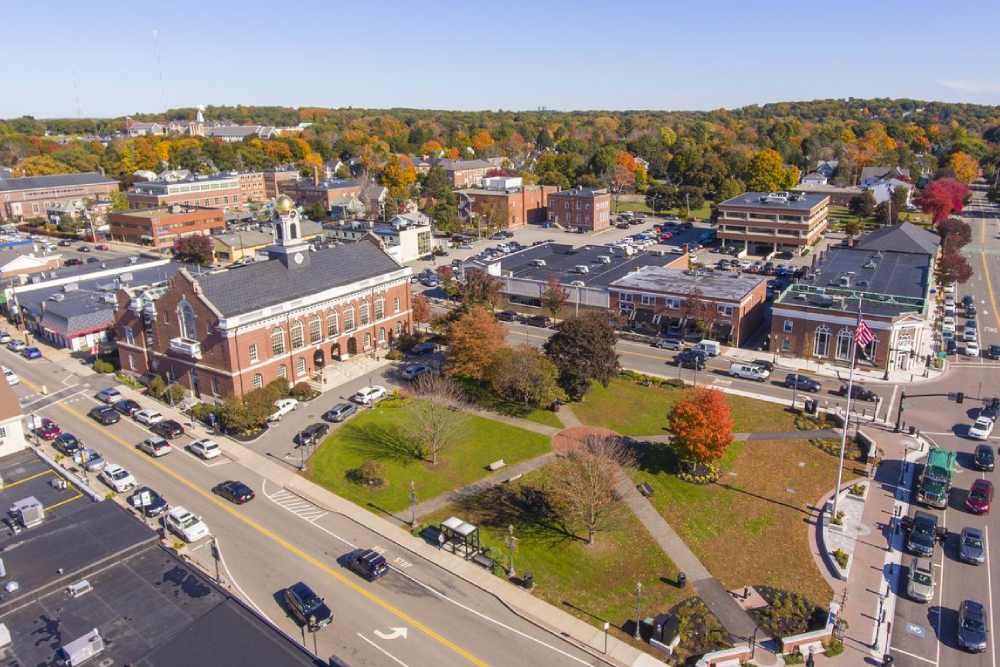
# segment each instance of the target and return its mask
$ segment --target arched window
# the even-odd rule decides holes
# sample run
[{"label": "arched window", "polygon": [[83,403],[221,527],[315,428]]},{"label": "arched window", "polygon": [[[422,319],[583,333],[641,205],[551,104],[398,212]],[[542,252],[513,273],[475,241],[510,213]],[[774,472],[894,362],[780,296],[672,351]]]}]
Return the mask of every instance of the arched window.
[{"label": "arched window", "polygon": [[851,330],[847,329],[842,329],[838,332],[836,346],[836,358],[839,360],[849,361],[851,356],[852,348],[852,342],[853,336]]},{"label": "arched window", "polygon": [[339,336],[339,321],[338,314],[334,311],[329,311],[327,318],[327,333],[328,337],[333,338]]},{"label": "arched window", "polygon": [[344,330],[348,332],[352,331],[355,327],[354,309],[353,305],[347,305],[344,310]]},{"label": "arched window", "polygon": [[379,298],[375,300],[374,309],[374,320],[381,320],[384,316],[384,299]]},{"label": "arched window", "polygon": [[369,333],[365,333],[364,336],[364,348],[368,350],[371,346],[371,334]]},{"label": "arched window", "polygon": [[276,328],[271,332],[272,354],[275,355],[279,355],[285,353],[284,333],[280,328]]},{"label": "arched window", "polygon": [[369,321],[369,307],[367,302],[363,302],[360,306],[359,314],[360,313],[359,319],[361,327],[367,325]]},{"label": "arched window", "polygon": [[320,318],[317,314],[310,322],[309,335],[310,344],[314,344],[319,343],[322,339],[322,323]]},{"label": "arched window", "polygon": [[281,364],[277,369],[277,375],[279,378],[286,379],[288,372],[287,366]]},{"label": "arched window", "polygon": [[193,340],[198,340],[195,311],[192,306],[186,299],[182,299],[177,307],[177,315],[179,327],[179,331],[182,338]]},{"label": "arched window", "polygon": [[386,339],[386,331],[384,327],[380,327],[378,331],[378,340],[379,344],[384,344]]},{"label": "arched window", "polygon": [[252,381],[252,385],[254,389],[259,389],[263,387],[263,378],[262,374],[258,373],[254,375]]},{"label": "arched window", "polygon": [[305,375],[306,371],[306,362],[304,358],[300,357],[296,360],[296,367],[295,365],[296,372],[296,376],[300,376]]},{"label": "arched window", "polygon": [[294,222],[289,224],[289,240],[294,240],[299,238],[298,229],[298,225]]},{"label": "arched window", "polygon": [[396,337],[400,336],[402,332],[402,323],[401,321],[397,321],[394,326],[394,333]]},{"label": "arched window", "polygon": [[292,349],[296,349],[301,348],[304,344],[304,328],[302,323],[300,320],[296,320],[291,324],[290,331],[291,345]]},{"label": "arched window", "polygon": [[829,351],[830,333],[829,328],[824,325],[820,325],[815,331],[813,354],[820,357],[827,356]]},{"label": "arched window", "polygon": [[395,314],[400,312],[400,301],[399,297],[394,297],[393,302],[393,313]]}]

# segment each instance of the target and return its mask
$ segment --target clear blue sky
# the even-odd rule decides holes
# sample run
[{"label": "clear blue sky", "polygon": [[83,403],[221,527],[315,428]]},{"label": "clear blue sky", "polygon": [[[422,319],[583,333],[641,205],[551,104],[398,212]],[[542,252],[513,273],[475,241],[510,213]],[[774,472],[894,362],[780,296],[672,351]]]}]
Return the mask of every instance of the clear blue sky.
[{"label": "clear blue sky", "polygon": [[159,3],[91,1],[15,2],[0,3],[6,31],[0,44],[1,118],[29,114],[39,116],[106,116],[200,104],[251,104],[464,109],[636,109],[708,109],[774,101],[842,97],[901,97],[1000,104],[1000,59],[996,44],[1000,4],[929,1],[803,2],[590,2],[456,2],[226,1]]}]

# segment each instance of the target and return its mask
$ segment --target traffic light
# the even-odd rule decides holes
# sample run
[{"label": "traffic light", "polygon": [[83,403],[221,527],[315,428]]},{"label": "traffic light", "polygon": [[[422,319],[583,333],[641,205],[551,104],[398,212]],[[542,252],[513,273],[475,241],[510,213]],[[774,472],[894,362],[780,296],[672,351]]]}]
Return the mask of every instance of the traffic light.
[{"label": "traffic light", "polygon": [[961,405],[964,401],[964,392],[957,392],[956,397],[956,402]]}]

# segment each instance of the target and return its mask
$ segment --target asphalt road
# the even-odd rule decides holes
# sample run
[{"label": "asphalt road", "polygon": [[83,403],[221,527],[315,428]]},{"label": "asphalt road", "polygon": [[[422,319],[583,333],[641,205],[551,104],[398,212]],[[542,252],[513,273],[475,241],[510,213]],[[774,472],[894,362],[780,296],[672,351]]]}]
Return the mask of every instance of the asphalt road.
[{"label": "asphalt road", "polygon": [[[102,427],[85,415],[97,403],[91,396],[109,381],[94,375],[85,382],[68,375],[46,360],[27,361],[5,350],[0,350],[0,362],[14,369],[23,380],[15,389],[29,412],[51,418],[109,459],[128,468],[142,485],[150,485],[174,505],[183,505],[203,518],[218,541],[221,557],[218,567],[221,579],[283,630],[327,658],[334,654],[351,665],[407,665],[528,664],[577,665],[602,664],[595,657],[521,619],[492,597],[341,516],[325,512],[225,458],[205,462],[183,450],[187,435],[174,441],[175,451],[155,460],[133,447],[150,433],[128,418],[110,427]],[[334,613],[334,623],[309,637],[285,613],[277,598],[283,588],[299,580],[306,582],[327,600]],[[337,562],[355,548],[375,548],[383,551],[394,569],[378,582],[368,584]],[[211,493],[213,486],[226,479],[240,479],[256,490],[257,498],[239,508]],[[216,566],[207,540],[191,546],[190,556],[214,575]],[[51,395],[42,398],[37,391],[45,383]],[[57,374],[66,380],[62,386],[52,380]]]}]

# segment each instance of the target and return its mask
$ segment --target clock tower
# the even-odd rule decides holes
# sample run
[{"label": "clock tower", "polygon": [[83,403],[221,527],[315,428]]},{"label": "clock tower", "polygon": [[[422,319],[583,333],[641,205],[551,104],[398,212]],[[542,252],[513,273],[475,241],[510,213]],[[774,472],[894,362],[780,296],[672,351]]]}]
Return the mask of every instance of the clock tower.
[{"label": "clock tower", "polygon": [[288,269],[294,269],[309,266],[309,250],[308,245],[301,237],[301,219],[299,213],[290,197],[286,195],[280,195],[275,202],[273,224],[274,245],[268,247],[267,251],[270,258],[280,260]]}]

